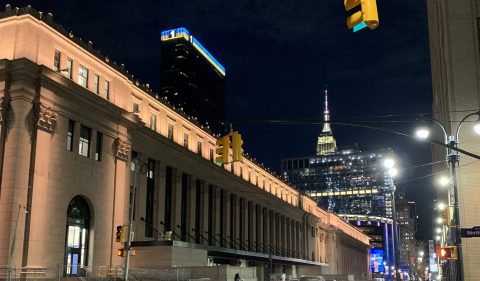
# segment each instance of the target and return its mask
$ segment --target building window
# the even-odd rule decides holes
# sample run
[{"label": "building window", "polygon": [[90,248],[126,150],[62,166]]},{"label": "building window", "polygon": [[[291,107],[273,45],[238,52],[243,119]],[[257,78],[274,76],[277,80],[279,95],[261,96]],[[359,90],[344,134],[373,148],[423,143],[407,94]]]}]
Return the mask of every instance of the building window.
[{"label": "building window", "polygon": [[73,67],[73,60],[71,58],[67,58],[67,63],[66,67],[67,71],[67,75],[69,79],[72,79],[73,75],[72,73]]},{"label": "building window", "polygon": [[75,121],[69,119],[68,124],[67,141],[67,150],[69,151],[73,151],[73,137],[75,125]]},{"label": "building window", "polygon": [[78,78],[78,84],[86,88],[88,88],[88,69],[85,67],[80,65],[79,69]]},{"label": "building window", "polygon": [[96,139],[95,160],[97,161],[101,161],[102,155],[102,150],[103,138],[103,134],[99,132],[97,132]]},{"label": "building window", "polygon": [[172,124],[168,124],[167,138],[171,140],[173,140],[174,130],[174,128]]},{"label": "building window", "polygon": [[164,203],[165,209],[164,231],[168,231],[172,230],[172,204],[173,182],[173,170],[170,166],[166,168],[165,177],[165,199]]},{"label": "building window", "polygon": [[93,83],[94,87],[94,93],[98,95],[99,93],[99,82],[100,78],[99,75],[95,74],[94,77]]},{"label": "building window", "polygon": [[135,113],[140,113],[140,108],[139,103],[135,102],[133,102],[132,108],[132,112]]},{"label": "building window", "polygon": [[156,131],[156,124],[157,120],[156,122],[157,117],[156,114],[152,113],[151,112],[150,119],[150,127],[149,125],[150,129],[151,129],[155,131]]},{"label": "building window", "polygon": [[58,72],[59,71],[60,71],[61,52],[59,50],[55,50],[54,59],[54,61],[53,70]]},{"label": "building window", "polygon": [[183,144],[184,147],[188,148],[189,139],[189,135],[188,133],[184,133]]},{"label": "building window", "polygon": [[91,133],[91,129],[82,125],[81,126],[80,134],[79,149],[79,154],[83,156],[88,157],[90,156],[90,149]]},{"label": "building window", "polygon": [[198,141],[197,148],[197,153],[200,155],[202,155],[202,142],[200,141]]},{"label": "building window", "polygon": [[109,90],[110,86],[109,88],[110,82],[108,81],[104,81],[104,95],[105,99],[110,100],[110,94],[109,96],[110,90],[109,92],[110,88]]},{"label": "building window", "polygon": [[214,162],[214,150],[215,149],[211,148],[210,149],[209,157],[210,161]]}]

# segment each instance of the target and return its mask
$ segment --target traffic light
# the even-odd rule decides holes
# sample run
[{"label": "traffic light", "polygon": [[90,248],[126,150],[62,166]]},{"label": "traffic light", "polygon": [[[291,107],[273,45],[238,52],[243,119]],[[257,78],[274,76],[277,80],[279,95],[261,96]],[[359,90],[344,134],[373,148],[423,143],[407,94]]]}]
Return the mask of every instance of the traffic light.
[{"label": "traffic light", "polygon": [[371,29],[378,27],[379,21],[378,13],[377,9],[376,0],[344,0],[344,5],[347,12],[353,10],[351,15],[347,19],[347,27],[356,31],[366,26],[367,26]]},{"label": "traffic light", "polygon": [[124,243],[125,238],[125,234],[127,227],[128,226],[117,226],[116,237],[116,242]]},{"label": "traffic light", "polygon": [[438,253],[439,259],[443,260],[450,259],[457,259],[458,254],[457,253],[457,247],[455,246],[445,246],[440,248],[439,247]]},{"label": "traffic light", "polygon": [[232,135],[232,143],[233,157],[233,161],[238,161],[243,162],[243,147],[242,149],[243,141],[241,136],[242,135],[237,132],[233,132]]},{"label": "traffic light", "polygon": [[229,153],[230,137],[227,135],[217,139],[216,144],[216,155],[215,162],[219,164],[225,164],[229,162]]},{"label": "traffic light", "polygon": [[123,226],[117,226],[116,236],[116,240],[114,241],[119,242],[120,242],[122,238]]},{"label": "traffic light", "polygon": [[121,248],[122,249],[117,249],[117,256],[123,257],[127,254],[126,253],[125,249]]}]

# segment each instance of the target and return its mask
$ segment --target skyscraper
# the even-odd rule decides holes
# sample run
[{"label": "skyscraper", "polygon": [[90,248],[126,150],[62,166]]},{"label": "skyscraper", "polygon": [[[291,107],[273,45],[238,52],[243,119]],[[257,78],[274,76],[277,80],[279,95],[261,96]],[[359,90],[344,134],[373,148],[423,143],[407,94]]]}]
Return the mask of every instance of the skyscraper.
[{"label": "skyscraper", "polygon": [[393,241],[392,199],[393,179],[384,166],[384,160],[393,154],[392,149],[383,149],[369,152],[363,151],[357,146],[338,148],[330,126],[330,114],[328,106],[328,91],[325,89],[324,125],[322,131],[317,138],[317,154],[312,156],[283,159],[281,164],[282,176],[298,188],[313,198],[322,208],[336,213],[347,221],[361,230],[371,238],[370,243],[372,248],[371,257],[372,262],[371,269],[374,277],[382,277],[391,273],[390,269],[395,263],[395,249]]},{"label": "skyscraper", "polygon": [[187,29],[183,28],[177,28],[161,32],[161,95],[166,97],[173,105],[182,109],[186,114],[196,118],[202,124],[207,127],[213,132],[217,134],[222,134],[225,130],[225,69],[200,43],[196,38],[191,35]]},{"label": "skyscraper", "polygon": [[325,105],[324,114],[324,124],[323,129],[317,140],[317,155],[324,155],[328,153],[334,152],[337,150],[336,141],[333,136],[332,131],[330,125],[330,116],[328,106],[328,91],[325,87],[325,98],[324,107]]}]

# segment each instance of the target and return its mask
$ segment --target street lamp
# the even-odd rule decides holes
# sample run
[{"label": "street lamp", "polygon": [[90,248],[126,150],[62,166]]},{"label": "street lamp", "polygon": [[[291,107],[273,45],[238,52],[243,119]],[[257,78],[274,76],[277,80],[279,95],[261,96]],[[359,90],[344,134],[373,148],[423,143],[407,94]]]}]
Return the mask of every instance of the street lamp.
[{"label": "street lamp", "polygon": [[[398,169],[394,168],[395,164],[395,160],[391,158],[386,158],[383,162],[384,167],[388,170],[386,172],[391,179],[391,184],[390,182],[391,187],[392,207],[393,233],[394,250],[395,254],[394,258],[395,260],[395,264],[394,268],[400,269],[399,262],[400,256],[398,244],[399,239],[398,238],[397,220],[396,207],[395,192],[396,188],[393,182],[393,178],[398,174]],[[401,280],[401,275],[400,270],[394,270],[396,278],[396,280]]]},{"label": "street lamp", "polygon": [[[480,134],[480,111],[466,115],[462,120],[461,120],[457,127],[454,135],[447,135],[447,131],[440,121],[433,119],[429,119],[440,127],[444,135],[444,143],[447,148],[446,153],[446,159],[450,166],[451,180],[451,187],[449,192],[450,198],[450,204],[454,206],[453,219],[451,226],[454,239],[453,244],[457,246],[458,256],[458,281],[464,281],[462,248],[461,231],[461,227],[459,211],[458,192],[456,171],[459,161],[459,154],[457,148],[459,141],[459,132],[462,125],[469,117],[477,115],[478,117],[474,125],[474,129],[477,134]],[[423,126],[416,131],[417,137],[424,139],[428,138],[427,130]],[[423,119],[424,121],[428,119]]]}]

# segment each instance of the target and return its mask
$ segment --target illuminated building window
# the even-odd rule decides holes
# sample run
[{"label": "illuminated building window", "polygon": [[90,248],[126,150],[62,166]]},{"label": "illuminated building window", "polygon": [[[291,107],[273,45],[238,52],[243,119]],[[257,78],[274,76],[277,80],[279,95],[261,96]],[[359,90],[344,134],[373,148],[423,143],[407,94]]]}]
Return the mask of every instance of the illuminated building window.
[{"label": "illuminated building window", "polygon": [[95,74],[94,76],[93,83],[93,87],[94,93],[98,95],[99,93],[99,82],[100,78],[99,75]]},{"label": "illuminated building window", "polygon": [[110,92],[110,82],[105,80],[104,83],[104,98],[108,100],[110,100],[110,94],[109,96]]},{"label": "illuminated building window", "polygon": [[83,156],[88,157],[90,156],[90,149],[91,133],[91,129],[85,126],[81,125],[80,135],[79,148],[79,154]]},{"label": "illuminated building window", "polygon": [[61,52],[59,50],[55,50],[54,58],[54,62],[53,69],[55,71],[60,71]]},{"label": "illuminated building window", "polygon": [[174,130],[174,128],[172,124],[168,124],[167,137],[168,139],[173,140]]},{"label": "illuminated building window", "polygon": [[85,67],[80,65],[79,69],[78,78],[78,84],[86,88],[88,88],[88,69]]},{"label": "illuminated building window", "polygon": [[151,113],[150,116],[150,121],[149,128],[152,130],[156,131],[157,115],[153,113]]},{"label": "illuminated building window", "polygon": [[187,148],[188,148],[189,140],[189,134],[185,132],[184,131],[183,142],[183,146]]},{"label": "illuminated building window", "polygon": [[71,58],[67,58],[67,62],[66,67],[67,71],[67,75],[69,79],[72,79],[73,75],[73,60]]}]

